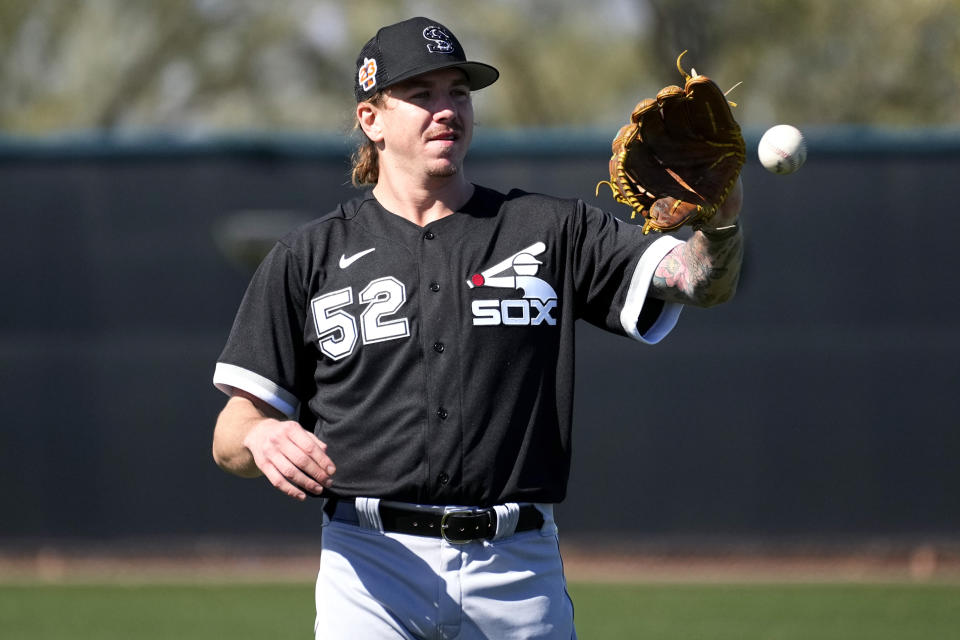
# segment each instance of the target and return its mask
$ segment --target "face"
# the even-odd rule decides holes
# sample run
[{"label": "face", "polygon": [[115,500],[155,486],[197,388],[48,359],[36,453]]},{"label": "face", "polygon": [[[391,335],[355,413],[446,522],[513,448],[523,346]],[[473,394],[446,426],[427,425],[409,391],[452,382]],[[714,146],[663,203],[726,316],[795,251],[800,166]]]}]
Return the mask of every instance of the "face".
[{"label": "face", "polygon": [[363,128],[380,148],[381,171],[392,170],[412,171],[430,177],[449,177],[459,173],[472,137],[473,113],[470,91],[465,74],[457,69],[447,69],[424,74],[386,89],[386,101],[379,107],[374,107],[368,120],[372,126]]}]

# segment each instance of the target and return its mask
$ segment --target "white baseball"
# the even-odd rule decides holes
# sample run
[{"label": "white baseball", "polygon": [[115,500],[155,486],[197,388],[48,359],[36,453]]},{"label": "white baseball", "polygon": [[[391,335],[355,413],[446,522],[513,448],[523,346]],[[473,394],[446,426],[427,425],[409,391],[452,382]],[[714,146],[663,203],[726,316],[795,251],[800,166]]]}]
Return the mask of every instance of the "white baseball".
[{"label": "white baseball", "polygon": [[776,174],[787,174],[795,172],[804,164],[807,154],[806,143],[802,133],[795,127],[785,124],[781,124],[772,127],[765,132],[761,138],[758,147],[758,156],[761,163],[766,169]]}]

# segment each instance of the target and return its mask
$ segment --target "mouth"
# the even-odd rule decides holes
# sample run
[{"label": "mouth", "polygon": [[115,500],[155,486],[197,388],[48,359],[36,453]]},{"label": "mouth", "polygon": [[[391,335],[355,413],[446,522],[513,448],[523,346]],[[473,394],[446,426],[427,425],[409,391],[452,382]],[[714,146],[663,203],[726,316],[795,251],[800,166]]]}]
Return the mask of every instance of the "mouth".
[{"label": "mouth", "polygon": [[454,130],[431,133],[427,138],[428,142],[433,142],[437,141],[442,142],[447,142],[451,143],[457,141],[460,137],[460,133]]}]

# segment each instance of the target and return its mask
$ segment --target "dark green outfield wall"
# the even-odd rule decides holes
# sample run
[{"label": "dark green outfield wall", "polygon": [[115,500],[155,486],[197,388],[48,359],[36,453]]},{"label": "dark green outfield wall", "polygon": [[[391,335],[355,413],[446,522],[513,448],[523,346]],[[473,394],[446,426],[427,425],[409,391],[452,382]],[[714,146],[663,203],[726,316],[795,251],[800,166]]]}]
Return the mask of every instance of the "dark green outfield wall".
[{"label": "dark green outfield wall", "polygon": [[[627,534],[653,538],[844,539],[955,537],[960,528],[960,323],[957,186],[960,181],[960,138],[955,131],[888,131],[835,129],[811,131],[808,166],[794,176],[780,177],[763,172],[752,154],[744,171],[748,249],[741,291],[733,303],[711,310],[687,309],[676,331],[661,345],[647,348],[584,326],[580,335],[574,464],[569,498],[559,511],[565,532]],[[315,535],[320,517],[315,504],[294,504],[261,481],[242,481],[219,472],[208,454],[212,425],[224,399],[210,384],[212,370],[250,272],[225,258],[218,242],[267,236],[307,215],[324,213],[353,192],[346,184],[345,146],[338,139],[256,136],[197,141],[169,138],[120,140],[78,136],[62,140],[0,140],[0,264],[2,268],[0,315],[0,543],[32,545],[67,538]],[[607,135],[593,132],[480,132],[467,168],[472,180],[499,188],[517,187],[586,199],[621,212],[606,193],[592,195],[607,162]]]}]

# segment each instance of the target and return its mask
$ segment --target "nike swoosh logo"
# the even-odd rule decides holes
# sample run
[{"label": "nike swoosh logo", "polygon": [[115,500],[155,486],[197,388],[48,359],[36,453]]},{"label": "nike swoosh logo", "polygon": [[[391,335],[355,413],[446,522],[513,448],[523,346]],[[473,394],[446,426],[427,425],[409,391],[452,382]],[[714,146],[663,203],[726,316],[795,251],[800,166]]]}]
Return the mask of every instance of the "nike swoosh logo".
[{"label": "nike swoosh logo", "polygon": [[339,266],[342,270],[346,268],[362,257],[376,250],[375,248],[371,248],[360,252],[353,255],[348,258],[343,253],[339,261]]}]

